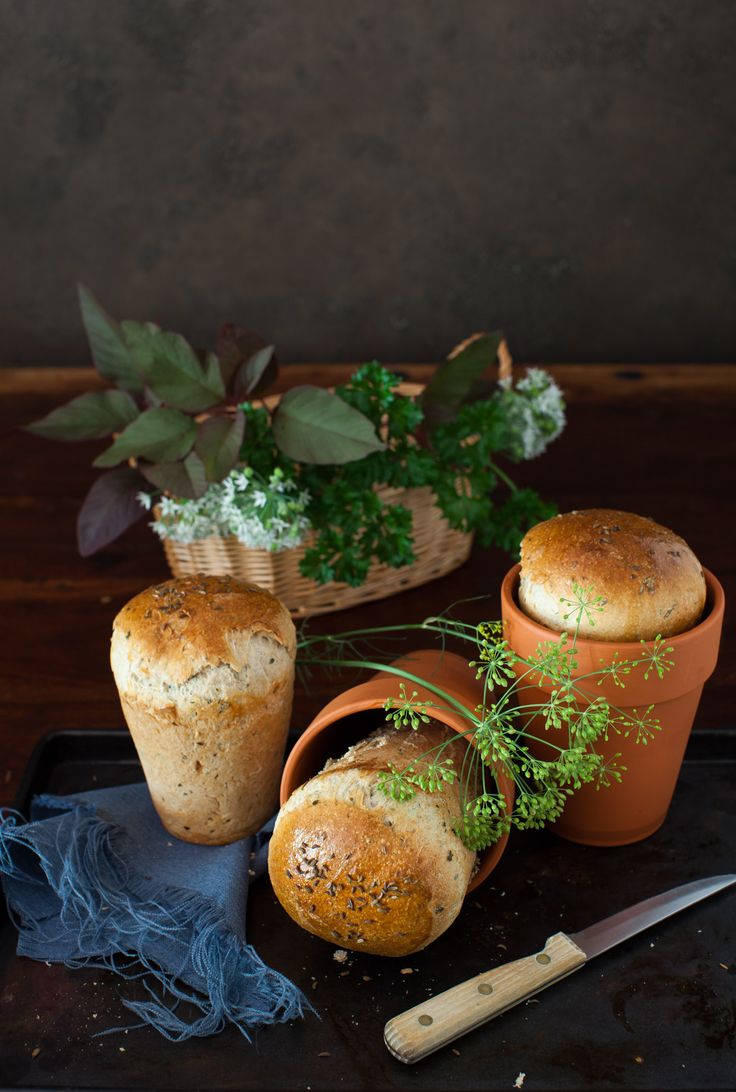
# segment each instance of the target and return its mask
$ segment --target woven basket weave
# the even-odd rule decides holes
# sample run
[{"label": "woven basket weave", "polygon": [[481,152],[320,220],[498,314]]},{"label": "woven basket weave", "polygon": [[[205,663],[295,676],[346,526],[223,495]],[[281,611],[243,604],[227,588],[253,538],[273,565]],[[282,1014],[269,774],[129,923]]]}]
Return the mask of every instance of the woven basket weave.
[{"label": "woven basket weave", "polygon": [[303,617],[343,609],[354,605],[384,598],[440,577],[462,564],[470,554],[472,535],[452,529],[436,506],[430,488],[404,489],[380,488],[377,493],[385,503],[401,503],[412,511],[415,560],[412,564],[396,569],[384,564],[373,563],[364,583],[358,587],[332,582],[320,586],[302,575],[298,567],[313,536],[308,536],[302,546],[276,552],[246,547],[234,537],[211,537],[186,544],[164,540],[163,547],[174,577],[199,573],[224,574],[268,588],[287,606],[294,616]]},{"label": "woven basket weave", "polygon": [[[295,617],[305,617],[339,610],[388,597],[445,575],[465,562],[471,550],[474,535],[452,529],[434,501],[433,494],[428,487],[405,489],[381,486],[376,491],[384,503],[405,505],[412,512],[415,562],[397,569],[374,561],[364,583],[358,588],[335,582],[320,585],[302,575],[298,567],[306,550],[315,538],[310,532],[302,546],[275,552],[247,547],[232,536],[222,537],[213,536],[186,544],[164,539],[163,546],[168,563],[175,577],[204,573],[226,575],[267,588],[281,600]],[[511,374],[511,359],[503,342],[499,352],[499,374],[503,378]],[[420,384],[406,382],[398,387],[399,394],[416,397],[424,387]],[[279,400],[276,396],[264,400],[273,405]]]}]

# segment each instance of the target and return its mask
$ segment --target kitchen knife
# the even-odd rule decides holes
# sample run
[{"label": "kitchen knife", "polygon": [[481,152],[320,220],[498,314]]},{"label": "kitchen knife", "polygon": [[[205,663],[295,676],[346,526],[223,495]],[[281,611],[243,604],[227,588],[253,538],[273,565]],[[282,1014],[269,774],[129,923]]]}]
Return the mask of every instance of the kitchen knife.
[{"label": "kitchen knife", "polygon": [[568,934],[560,932],[548,938],[542,951],[485,972],[423,1002],[388,1021],[384,1030],[384,1041],[391,1054],[401,1062],[412,1064],[563,978],[596,956],[670,916],[736,883],[736,874],[705,878],[680,886],[636,904],[576,933]]}]

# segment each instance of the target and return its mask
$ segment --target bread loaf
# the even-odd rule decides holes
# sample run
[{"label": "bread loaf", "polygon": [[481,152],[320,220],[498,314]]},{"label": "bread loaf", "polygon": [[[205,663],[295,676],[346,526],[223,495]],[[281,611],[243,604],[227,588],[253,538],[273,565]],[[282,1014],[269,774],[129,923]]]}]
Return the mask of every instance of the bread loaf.
[{"label": "bread loaf", "polygon": [[120,611],[113,624],[111,663],[123,710],[139,755],[154,804],[166,829],[185,841],[214,845],[232,842],[258,830],[276,808],[278,784],[291,713],[296,633],[288,611],[278,599],[260,587],[217,576],[199,576],[171,580],[141,592]]},{"label": "bread loaf", "polygon": [[[381,728],[294,792],[278,816],[269,851],[269,872],[275,893],[288,914],[306,930],[341,947],[388,956],[404,956],[425,947],[446,930],[459,914],[475,862],[475,854],[464,846],[452,829],[461,814],[461,788],[457,782],[431,794],[418,790],[413,800],[395,801],[378,788],[379,774],[393,766],[401,771],[412,763],[417,770],[426,765],[426,753],[447,739],[449,730],[433,720],[416,731],[398,731],[393,727]],[[451,757],[459,774],[467,745],[457,737],[441,757]]]},{"label": "bread loaf", "polygon": [[584,614],[579,631],[580,636],[603,641],[634,641],[673,636],[693,627],[701,617],[705,603],[706,587],[701,565],[685,541],[670,530],[645,517],[609,509],[589,509],[558,516],[534,526],[522,540],[519,603],[525,614],[556,632],[569,631],[574,627],[569,617],[573,592],[574,582],[604,598],[604,609],[591,620]]}]

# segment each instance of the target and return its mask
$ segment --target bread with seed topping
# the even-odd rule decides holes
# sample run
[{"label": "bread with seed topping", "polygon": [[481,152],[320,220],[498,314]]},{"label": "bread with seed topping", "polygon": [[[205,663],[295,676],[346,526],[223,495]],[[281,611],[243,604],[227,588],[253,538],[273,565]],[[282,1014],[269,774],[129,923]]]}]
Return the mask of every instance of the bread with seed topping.
[{"label": "bread with seed topping", "polygon": [[[457,782],[431,794],[418,790],[413,799],[397,802],[379,788],[380,775],[392,767],[402,770],[411,763],[417,770],[426,765],[426,753],[447,740],[451,732],[434,720],[415,731],[398,731],[392,727],[380,729],[295,791],[280,811],[269,848],[269,871],[274,891],[285,910],[304,929],[340,947],[398,958],[425,947],[446,930],[459,914],[475,864],[475,854],[464,846],[452,828],[461,814],[460,788]],[[467,745],[456,738],[441,757],[451,757],[459,773]]]},{"label": "bread with seed topping", "polygon": [[557,632],[570,631],[575,627],[571,617],[574,583],[603,598],[603,611],[583,614],[578,635],[599,641],[637,641],[677,635],[697,624],[705,607],[706,587],[702,566],[686,542],[672,531],[650,519],[626,512],[608,509],[588,509],[560,515],[534,526],[521,542],[519,605],[530,618]]},{"label": "bread with seed topping", "polygon": [[113,624],[111,663],[121,702],[157,812],[168,831],[183,840],[203,844],[227,844],[257,831],[276,809],[279,780],[292,705],[296,637],[291,617],[282,603],[267,590],[226,577],[201,575],[170,580],[142,592],[121,609]]}]

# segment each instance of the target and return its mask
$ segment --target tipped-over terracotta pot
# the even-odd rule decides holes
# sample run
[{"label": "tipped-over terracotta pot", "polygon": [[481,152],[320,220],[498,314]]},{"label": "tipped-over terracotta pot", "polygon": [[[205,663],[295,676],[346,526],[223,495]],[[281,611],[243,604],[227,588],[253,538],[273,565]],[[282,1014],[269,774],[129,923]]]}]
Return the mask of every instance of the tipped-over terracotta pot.
[{"label": "tipped-over terracotta pot", "polygon": [[[625,845],[643,839],[655,832],[666,818],[705,681],[715,669],[724,613],[724,591],[716,578],[704,569],[708,597],[701,622],[688,631],[666,639],[674,666],[660,678],[653,670],[645,681],[643,669],[635,669],[627,678],[623,689],[610,679],[593,679],[588,690],[583,683],[579,688],[593,697],[602,697],[625,712],[644,712],[651,704],[662,727],[646,746],[611,732],[608,740],[595,743],[598,751],[608,758],[620,753],[619,763],[627,768],[620,782],[598,790],[591,784],[584,785],[569,798],[562,815],[552,826],[555,832],[572,841],[597,846]],[[519,564],[510,569],[503,582],[501,596],[505,635],[511,648],[522,657],[532,656],[540,643],[558,640],[559,634],[527,617],[518,604]],[[618,653],[620,661],[635,658],[642,652],[640,642],[606,642],[577,638],[578,664],[575,676],[597,671]],[[533,705],[548,700],[549,688],[525,687],[519,690],[519,700]],[[538,723],[533,729],[538,736],[554,735]],[[550,751],[541,744],[538,751],[541,758]]]},{"label": "tipped-over terracotta pot", "polygon": [[[445,708],[442,701],[431,689],[431,684],[439,687],[456,699],[472,714],[483,698],[482,683],[476,679],[466,660],[456,654],[431,649],[414,652],[393,662],[391,666],[425,681],[428,685],[384,671],[379,672],[366,681],[341,693],[324,707],[296,742],[287,759],[281,782],[280,802],[282,807],[297,788],[321,771],[328,758],[337,758],[350,746],[366,736],[384,721],[384,716],[377,716],[376,711],[382,711],[388,697],[399,698],[402,682],[408,693],[417,692],[418,700],[435,703],[428,711],[433,718],[461,734],[467,734],[470,726],[460,711]],[[494,869],[504,851],[508,838],[508,833],[479,855],[478,868],[468,887],[468,892],[480,885]],[[498,775],[497,782],[509,809],[513,804],[514,784],[506,775]]]}]

